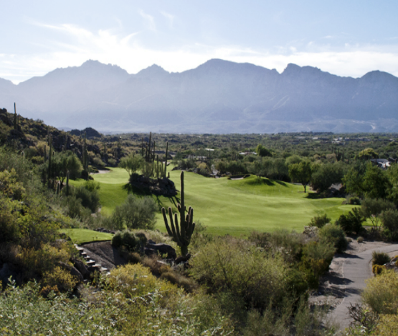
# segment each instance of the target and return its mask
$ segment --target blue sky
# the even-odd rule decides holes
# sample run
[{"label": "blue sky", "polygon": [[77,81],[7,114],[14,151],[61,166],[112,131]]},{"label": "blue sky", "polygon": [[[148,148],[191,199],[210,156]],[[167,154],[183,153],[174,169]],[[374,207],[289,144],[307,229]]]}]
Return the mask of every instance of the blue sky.
[{"label": "blue sky", "polygon": [[98,0],[38,1],[0,0],[0,77],[18,83],[34,76],[41,76],[58,67],[78,66],[88,59],[94,59],[104,63],[116,64],[133,74],[155,63],[172,72],[179,72],[196,67],[211,58],[219,58],[239,62],[248,62],[282,72],[288,63],[314,66],[337,75],[359,77],[372,70],[388,71],[398,77],[398,1],[338,0],[299,1],[235,0],[188,0],[102,1]]}]

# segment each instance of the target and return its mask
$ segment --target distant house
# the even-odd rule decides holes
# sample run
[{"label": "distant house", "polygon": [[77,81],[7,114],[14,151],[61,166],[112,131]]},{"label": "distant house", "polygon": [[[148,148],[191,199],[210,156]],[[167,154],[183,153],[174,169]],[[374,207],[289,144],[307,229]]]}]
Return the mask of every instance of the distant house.
[{"label": "distant house", "polygon": [[386,168],[390,167],[390,161],[386,159],[371,159],[370,161],[375,165],[376,165],[382,169],[388,169]]},{"label": "distant house", "polygon": [[255,152],[241,152],[238,154],[244,156],[251,155],[257,155],[257,153]]}]

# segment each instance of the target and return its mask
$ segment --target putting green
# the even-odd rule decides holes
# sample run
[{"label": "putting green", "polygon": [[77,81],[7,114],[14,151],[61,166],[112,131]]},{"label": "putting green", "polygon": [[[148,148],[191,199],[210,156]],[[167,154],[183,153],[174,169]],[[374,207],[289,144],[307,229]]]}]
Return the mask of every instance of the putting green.
[{"label": "putting green", "polygon": [[80,244],[93,241],[98,241],[111,240],[113,236],[113,235],[108,233],[98,232],[92,230],[82,229],[61,229],[60,232],[65,234],[71,238],[72,242],[76,244]]},{"label": "putting green", "polygon": [[[352,205],[342,205],[343,198],[316,199],[314,193],[303,193],[302,186],[266,179],[258,179],[254,176],[241,180],[229,180],[225,178],[216,179],[208,178],[192,173],[185,173],[185,205],[194,207],[194,219],[207,226],[210,233],[216,234],[247,235],[253,230],[262,231],[272,231],[279,228],[301,231],[309,223],[311,218],[317,215],[326,213],[333,220],[352,209]],[[124,187],[128,180],[128,175],[125,170],[113,167],[110,173],[93,175],[94,180],[101,183],[100,194],[103,214],[110,214],[116,205],[122,204],[128,192]],[[171,199],[163,197],[155,197],[161,207],[175,206],[174,202],[179,202],[179,194],[177,198]],[[170,177],[175,183],[178,190],[180,189],[180,171],[170,171]],[[157,226],[159,230],[165,231],[163,220],[160,211],[157,216]]]}]

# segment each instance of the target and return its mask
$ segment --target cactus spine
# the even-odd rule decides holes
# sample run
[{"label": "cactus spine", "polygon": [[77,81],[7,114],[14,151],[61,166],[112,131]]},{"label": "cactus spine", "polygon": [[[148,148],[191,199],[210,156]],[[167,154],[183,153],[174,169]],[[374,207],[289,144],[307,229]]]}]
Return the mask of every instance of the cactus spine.
[{"label": "cactus spine", "polygon": [[163,217],[168,234],[174,239],[180,248],[182,256],[186,256],[188,253],[188,247],[190,243],[191,237],[195,227],[195,223],[193,223],[193,211],[192,207],[189,207],[187,216],[185,215],[184,190],[184,172],[181,172],[181,203],[177,206],[180,217],[180,226],[178,220],[178,215],[176,212],[174,215],[174,221],[173,219],[173,215],[171,207],[168,208],[168,212],[171,228],[169,226],[165,208],[163,206],[162,211]]}]

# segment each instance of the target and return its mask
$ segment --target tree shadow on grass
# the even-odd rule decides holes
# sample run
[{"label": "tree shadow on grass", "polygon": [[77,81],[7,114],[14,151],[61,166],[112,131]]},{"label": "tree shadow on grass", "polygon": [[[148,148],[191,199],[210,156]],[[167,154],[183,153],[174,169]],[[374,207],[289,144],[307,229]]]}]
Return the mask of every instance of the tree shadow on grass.
[{"label": "tree shadow on grass", "polygon": [[323,197],[319,197],[321,196],[317,193],[307,193],[307,194],[306,198],[309,199],[320,199]]},{"label": "tree shadow on grass", "polygon": [[282,186],[287,187],[288,186],[286,182],[278,180],[274,180],[274,182]]},{"label": "tree shadow on grass", "polygon": [[[130,184],[131,183],[128,183],[123,186],[123,190],[127,190],[128,194],[133,194],[139,197],[152,196],[154,196],[154,198],[160,210],[164,205],[160,196],[152,194],[152,193],[149,188],[139,188]],[[175,208],[177,208],[177,204],[180,203],[180,198],[176,197],[178,196],[173,196],[169,197],[163,196],[163,198],[165,198],[169,199],[170,203],[172,203]]]}]

